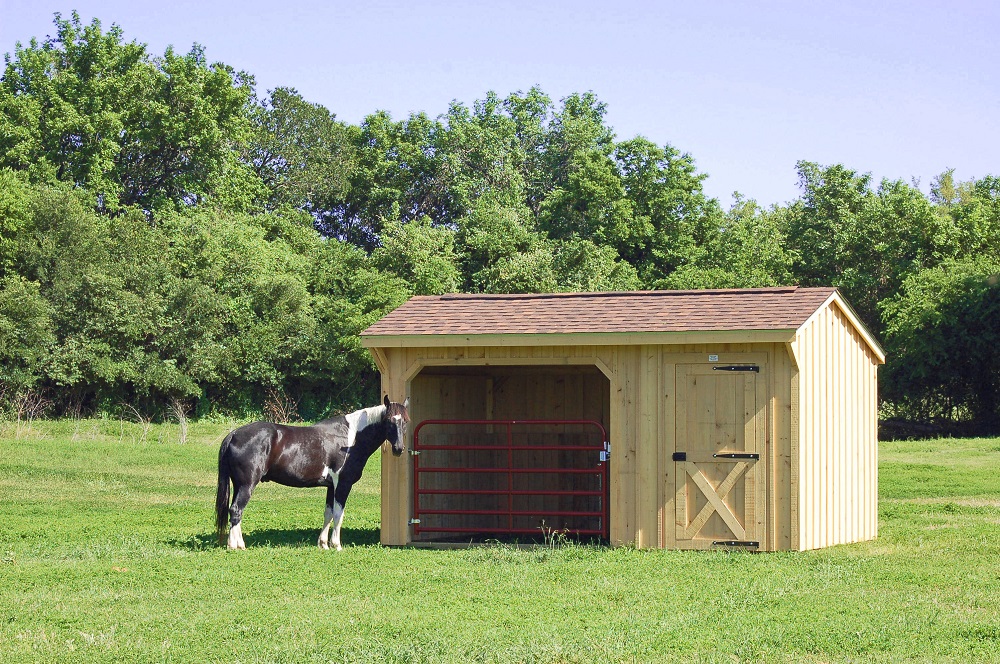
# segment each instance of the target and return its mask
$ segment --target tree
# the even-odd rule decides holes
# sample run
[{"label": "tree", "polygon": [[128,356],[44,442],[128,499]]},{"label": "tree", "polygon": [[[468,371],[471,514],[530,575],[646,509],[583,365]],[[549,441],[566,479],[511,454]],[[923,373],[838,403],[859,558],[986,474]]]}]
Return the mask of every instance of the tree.
[{"label": "tree", "polygon": [[398,276],[409,284],[408,290],[415,294],[426,295],[457,292],[460,284],[460,277],[454,246],[454,232],[448,229],[432,226],[429,219],[425,217],[407,224],[394,221],[386,224],[381,235],[382,245],[372,253],[373,265],[383,271]]},{"label": "tree", "polygon": [[257,104],[253,116],[254,130],[242,156],[268,190],[268,207],[272,209],[289,206],[306,211],[322,224],[348,195],[350,174],[354,167],[355,147],[348,142],[348,127],[337,121],[334,114],[321,105],[306,102],[295,89],[279,87],[271,91],[268,97]]},{"label": "tree", "polygon": [[982,256],[972,259],[952,260],[909,276],[898,294],[881,304],[887,322],[886,339],[888,361],[882,388],[883,397],[895,405],[899,414],[916,419],[948,418],[973,421],[985,433],[996,434],[1000,429],[1000,324],[1000,256]]},{"label": "tree", "polygon": [[791,266],[795,257],[786,248],[784,229],[787,225],[787,209],[775,206],[768,210],[761,209],[755,201],[745,199],[737,193],[735,203],[725,215],[721,226],[705,247],[705,251],[696,262],[684,264],[662,282],[668,287],[682,289],[713,288],[751,288],[792,284]]},{"label": "tree", "polygon": [[842,288],[868,327],[880,336],[883,326],[878,311],[879,302],[897,292],[907,277],[957,254],[960,235],[950,216],[937,214],[922,193],[901,181],[883,180],[876,191],[872,191],[869,174],[861,175],[840,165],[825,167],[801,161],[798,165],[803,198],[788,209],[786,237],[796,259],[792,267],[793,277],[802,285],[830,285]]},{"label": "tree", "polygon": [[185,56],[168,49],[161,58],[152,58],[140,42],[125,42],[121,28],[115,25],[105,33],[97,19],[84,26],[75,11],[68,21],[55,14],[56,35],[40,44],[33,39],[26,48],[19,44],[12,59],[8,57],[0,88],[0,124],[5,130],[0,141],[0,166],[32,172],[36,181],[51,177],[88,190],[100,211],[116,212],[123,207],[137,206],[148,212],[167,206],[191,205],[218,191],[233,200],[230,188],[237,183],[251,190],[238,199],[252,199],[257,186],[233,151],[247,139],[250,126],[248,116],[253,83],[249,76],[218,63],[209,65],[202,47],[195,45]]},{"label": "tree", "polygon": [[459,220],[457,237],[465,282],[463,290],[467,292],[496,293],[524,293],[552,291],[556,289],[556,277],[553,270],[553,254],[544,236],[532,229],[530,210],[523,207],[504,205],[483,196],[470,215]]},{"label": "tree", "polygon": [[52,327],[52,309],[40,293],[39,285],[16,275],[0,276],[0,394],[6,388],[15,390],[35,384],[43,372],[42,365],[54,337]]}]

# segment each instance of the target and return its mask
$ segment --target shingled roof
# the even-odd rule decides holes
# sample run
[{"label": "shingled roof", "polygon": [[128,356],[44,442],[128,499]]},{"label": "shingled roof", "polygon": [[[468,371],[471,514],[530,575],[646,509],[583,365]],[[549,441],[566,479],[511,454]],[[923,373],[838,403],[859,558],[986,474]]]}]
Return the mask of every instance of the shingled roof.
[{"label": "shingled roof", "polygon": [[437,296],[415,296],[363,332],[368,345],[379,345],[374,337],[440,335],[517,335],[601,333],[646,333],[753,330],[793,330],[798,328],[837,291],[833,288],[784,287],[780,288],[679,291],[656,291],[503,295],[452,294]]}]

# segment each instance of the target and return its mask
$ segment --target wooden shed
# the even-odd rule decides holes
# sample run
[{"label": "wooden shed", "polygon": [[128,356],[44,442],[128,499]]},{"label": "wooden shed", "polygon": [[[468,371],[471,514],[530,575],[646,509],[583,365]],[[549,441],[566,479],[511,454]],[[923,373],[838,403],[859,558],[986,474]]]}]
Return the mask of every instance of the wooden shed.
[{"label": "wooden shed", "polygon": [[395,400],[410,397],[414,455],[382,456],[382,543],[390,545],[552,528],[602,536],[614,544],[684,549],[741,547],[757,550],[803,550],[871,539],[877,536],[877,366],[885,362],[883,351],[836,288],[785,287],[760,289],[516,295],[415,296],[361,334],[381,373],[383,391]]}]

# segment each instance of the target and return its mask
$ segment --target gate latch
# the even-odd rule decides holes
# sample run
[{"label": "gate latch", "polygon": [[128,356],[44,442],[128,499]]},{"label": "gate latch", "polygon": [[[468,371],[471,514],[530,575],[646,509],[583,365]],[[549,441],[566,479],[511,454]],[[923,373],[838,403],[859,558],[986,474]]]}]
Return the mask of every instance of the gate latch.
[{"label": "gate latch", "polygon": [[604,450],[600,452],[600,462],[606,462],[610,460],[611,449],[611,445],[609,441],[604,441]]},{"label": "gate latch", "polygon": [[421,522],[419,518],[410,518],[408,522],[409,525],[413,525],[418,524]]}]

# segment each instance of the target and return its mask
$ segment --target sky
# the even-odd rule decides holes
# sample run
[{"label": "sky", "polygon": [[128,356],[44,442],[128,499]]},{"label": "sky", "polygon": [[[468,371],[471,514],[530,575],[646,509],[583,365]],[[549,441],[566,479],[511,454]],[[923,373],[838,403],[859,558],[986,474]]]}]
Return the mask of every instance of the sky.
[{"label": "sky", "polygon": [[799,195],[795,163],[800,160],[843,165],[875,177],[916,181],[925,193],[936,175],[951,167],[960,181],[1000,172],[1000,3],[986,0],[838,1],[665,1],[661,2],[376,0],[370,2],[241,0],[103,0],[0,0],[0,53],[13,53],[16,42],[53,34],[52,14],[78,11],[85,22],[98,17],[105,28],[118,23],[128,39],[146,43],[153,54],[161,54],[168,45],[185,52],[196,42],[204,46],[208,59],[254,74],[260,92],[283,85],[330,109],[343,121],[358,123],[369,113],[386,109],[398,120],[413,112],[444,114],[453,100],[471,105],[492,90],[502,96],[537,85],[555,101],[574,92],[591,91],[608,106],[606,120],[621,141],[639,135],[690,154],[705,179],[704,190],[728,208],[735,191],[766,206],[788,202]]}]

